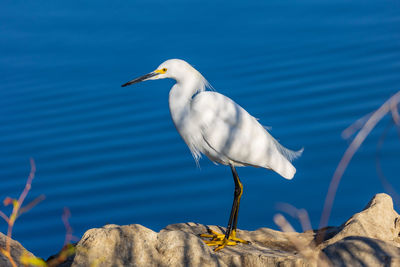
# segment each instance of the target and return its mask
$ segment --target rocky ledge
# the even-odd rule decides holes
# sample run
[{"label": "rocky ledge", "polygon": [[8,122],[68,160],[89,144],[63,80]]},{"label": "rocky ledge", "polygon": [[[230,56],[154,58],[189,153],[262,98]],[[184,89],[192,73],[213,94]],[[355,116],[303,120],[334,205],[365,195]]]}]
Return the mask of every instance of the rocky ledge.
[{"label": "rocky ledge", "polygon": [[[368,204],[364,210],[354,215],[347,221],[339,227],[330,227],[316,231],[308,231],[303,233],[289,232],[281,232],[266,228],[262,228],[255,231],[238,230],[237,236],[252,243],[227,247],[219,251],[215,252],[200,239],[199,235],[206,232],[210,229],[217,231],[224,231],[223,227],[201,225],[194,223],[185,223],[169,225],[157,233],[143,226],[135,224],[122,226],[114,225],[107,225],[103,227],[88,230],[76,245],[74,254],[59,266],[233,266],[383,266],[400,266],[400,220],[399,215],[393,208],[392,198],[386,194],[377,194]],[[0,257],[0,261],[6,265],[7,260]],[[12,249],[24,249],[17,246]],[[16,251],[13,255],[19,255]]]}]

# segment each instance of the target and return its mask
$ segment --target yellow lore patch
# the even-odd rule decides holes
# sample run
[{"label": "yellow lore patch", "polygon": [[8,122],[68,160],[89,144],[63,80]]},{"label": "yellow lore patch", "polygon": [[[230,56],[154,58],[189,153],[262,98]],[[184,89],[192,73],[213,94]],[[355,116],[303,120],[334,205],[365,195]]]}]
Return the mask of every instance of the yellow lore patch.
[{"label": "yellow lore patch", "polygon": [[167,69],[165,68],[160,69],[153,71],[156,73],[162,74],[166,73]]}]

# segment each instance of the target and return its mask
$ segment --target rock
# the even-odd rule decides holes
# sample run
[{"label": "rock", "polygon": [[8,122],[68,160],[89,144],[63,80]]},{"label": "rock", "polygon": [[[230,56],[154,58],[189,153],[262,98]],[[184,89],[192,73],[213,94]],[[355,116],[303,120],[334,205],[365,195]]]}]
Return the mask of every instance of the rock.
[{"label": "rock", "polygon": [[399,237],[400,227],[400,219],[399,215],[393,208],[393,202],[390,196],[384,193],[375,195],[373,199],[368,203],[364,210],[354,215],[347,221],[339,227],[330,230],[331,237],[318,246],[329,259],[334,266],[361,266],[366,267],[371,266],[400,266],[400,241]]},{"label": "rock", "polygon": [[374,267],[379,266],[400,266],[400,248],[383,241],[371,238],[358,236],[349,236],[327,247],[323,250],[324,254],[328,257],[334,266]]},{"label": "rock", "polygon": [[[226,247],[216,253],[202,241],[199,235],[211,229],[218,232],[224,232],[225,228],[214,226],[208,226],[192,223],[185,223],[169,225],[157,233],[140,225],[133,224],[124,226],[108,225],[87,231],[76,246],[76,253],[71,266],[89,266],[93,264],[97,266],[327,266],[331,264],[336,266],[400,266],[399,216],[393,209],[392,199],[386,194],[378,194],[369,203],[364,210],[356,214],[339,227],[330,227],[316,231],[308,231],[303,233],[289,232],[281,232],[266,228],[262,228],[255,231],[237,230],[237,236],[252,243]],[[317,240],[322,232],[326,234],[317,245]]]},{"label": "rock", "polygon": [[144,266],[150,262],[158,262],[158,255],[155,248],[157,240],[157,233],[140,225],[129,225],[125,226],[111,225],[107,225],[102,228],[98,228],[92,229],[86,232],[76,247],[76,253],[72,266],[91,266],[89,265],[96,262],[101,266],[126,266],[131,265]]},{"label": "rock", "polygon": [[[96,263],[100,266],[224,266],[260,266],[273,265],[290,266],[295,263],[299,266],[303,266],[305,262],[298,254],[284,235],[300,235],[295,233],[284,233],[280,236],[278,231],[267,229],[262,229],[253,232],[239,231],[238,235],[251,241],[252,245],[239,245],[232,247],[228,247],[216,253],[201,240],[198,234],[207,233],[207,226],[193,223],[184,223],[169,226],[157,233],[140,225],[129,225],[125,226],[107,225],[102,228],[92,229],[86,232],[76,247],[76,254],[72,266],[88,266],[92,263]],[[218,231],[223,229],[211,225],[211,229]],[[267,244],[276,244],[272,248],[264,245]],[[289,247],[288,251],[282,250],[285,246]]]},{"label": "rock", "polygon": [[393,203],[392,199],[389,195],[381,193],[374,196],[372,200],[367,205],[364,210],[354,215],[346,222],[336,229],[336,234],[332,237],[320,245],[321,248],[325,247],[349,236],[362,236],[381,240],[389,243],[395,246],[399,245],[400,220],[399,215],[393,208]]},{"label": "rock", "polygon": [[[22,255],[27,255],[27,256],[32,258],[36,258],[33,254],[25,249],[20,243],[16,241],[11,239],[10,242],[10,246],[11,256],[16,264],[19,266],[23,266],[22,265],[20,260]],[[2,253],[0,253],[0,266],[5,267],[11,267],[12,265],[9,259]],[[6,249],[7,236],[1,233],[0,234],[0,248],[5,249]]]}]

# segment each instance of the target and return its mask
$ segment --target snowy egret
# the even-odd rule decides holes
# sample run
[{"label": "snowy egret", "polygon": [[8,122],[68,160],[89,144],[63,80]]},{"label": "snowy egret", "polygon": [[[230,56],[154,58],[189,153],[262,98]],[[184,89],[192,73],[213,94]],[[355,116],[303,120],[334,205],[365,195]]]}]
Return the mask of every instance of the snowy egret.
[{"label": "snowy egret", "polygon": [[235,166],[251,166],[271,169],[287,179],[292,179],[296,171],[291,161],[301,155],[302,149],[298,151],[292,151],[279,144],[259,122],[245,110],[229,98],[214,91],[206,91],[210,86],[204,77],[187,62],[177,59],[170,59],[161,64],[156,70],[138,78],[132,80],[122,85],[122,87],[148,80],[171,78],[176,81],[169,94],[169,105],[172,118],[176,128],[189,148],[197,164],[202,154],[206,155],[212,162],[230,166],[235,184],[234,199],[226,231],[224,235],[213,231],[200,236],[209,239],[205,241],[209,246],[216,246],[215,251],[222,249],[227,245],[235,245],[239,243],[248,243],[247,241],[237,238],[236,233],[240,200],[243,193],[243,186],[236,171]]}]

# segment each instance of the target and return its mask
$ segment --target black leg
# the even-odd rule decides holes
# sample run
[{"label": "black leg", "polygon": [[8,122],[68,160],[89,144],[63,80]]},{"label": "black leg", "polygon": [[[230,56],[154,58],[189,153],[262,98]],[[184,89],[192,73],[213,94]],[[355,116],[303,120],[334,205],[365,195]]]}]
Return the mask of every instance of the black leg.
[{"label": "black leg", "polygon": [[236,192],[236,188],[239,187],[240,191],[238,192],[238,196],[237,205],[234,217],[233,222],[232,230],[235,230],[236,232],[237,226],[238,216],[240,204],[241,197],[243,193],[243,186],[240,180],[236,170],[232,165],[231,167],[232,173],[234,177],[235,183],[235,194]]},{"label": "black leg", "polygon": [[237,174],[236,170],[234,166],[230,164],[231,169],[235,184],[234,197],[234,198],[230,215],[227,228],[226,231],[225,237],[228,241],[231,232],[232,230],[236,230],[237,225],[238,213],[240,201],[241,196],[243,192],[243,187]]},{"label": "black leg", "polygon": [[199,236],[212,239],[205,241],[208,246],[218,246],[213,250],[216,252],[222,249],[226,246],[231,246],[239,244],[237,243],[249,244],[249,242],[245,240],[240,239],[236,237],[236,233],[240,200],[243,193],[243,186],[239,178],[236,170],[234,166],[230,164],[231,169],[235,185],[234,198],[230,215],[227,228],[225,234],[220,234],[209,229],[209,234],[203,234]]}]

